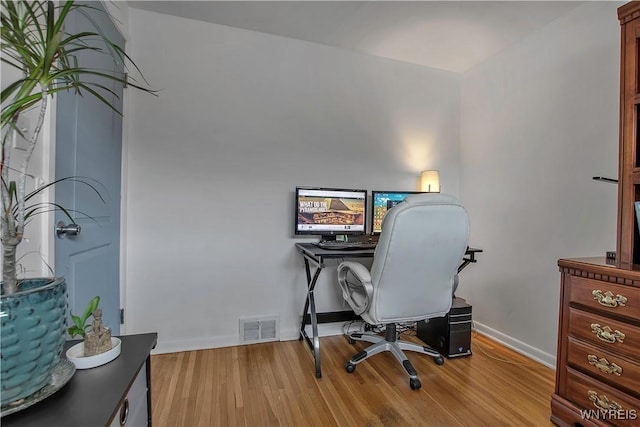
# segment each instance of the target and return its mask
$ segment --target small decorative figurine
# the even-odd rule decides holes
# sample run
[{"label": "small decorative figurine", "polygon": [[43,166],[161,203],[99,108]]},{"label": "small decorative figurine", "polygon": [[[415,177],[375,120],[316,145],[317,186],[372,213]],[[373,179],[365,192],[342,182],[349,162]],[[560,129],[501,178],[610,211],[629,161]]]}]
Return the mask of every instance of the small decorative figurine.
[{"label": "small decorative figurine", "polygon": [[85,351],[85,356],[90,356],[102,353],[110,350],[112,346],[111,339],[111,329],[103,326],[101,309],[97,308],[93,312],[93,319],[91,331],[86,332],[84,349]]}]

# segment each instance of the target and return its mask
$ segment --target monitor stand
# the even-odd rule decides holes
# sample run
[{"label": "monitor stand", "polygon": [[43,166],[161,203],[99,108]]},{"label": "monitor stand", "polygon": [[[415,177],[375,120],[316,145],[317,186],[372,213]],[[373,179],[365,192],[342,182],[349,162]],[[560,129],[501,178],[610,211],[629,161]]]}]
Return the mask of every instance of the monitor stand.
[{"label": "monitor stand", "polygon": [[364,234],[360,235],[350,235],[338,234],[336,235],[322,235],[320,241],[324,242],[327,241],[353,242],[357,242],[378,243],[379,235]]},{"label": "monitor stand", "polygon": [[322,235],[320,241],[324,242],[327,241],[334,241],[347,242],[348,240],[348,235],[338,234],[334,234],[330,235]]}]

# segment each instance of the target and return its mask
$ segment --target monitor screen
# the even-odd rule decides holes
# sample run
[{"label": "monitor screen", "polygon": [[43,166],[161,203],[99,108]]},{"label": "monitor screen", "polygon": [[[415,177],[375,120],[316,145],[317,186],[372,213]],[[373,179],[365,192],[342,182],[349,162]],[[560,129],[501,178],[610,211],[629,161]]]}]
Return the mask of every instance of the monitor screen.
[{"label": "monitor screen", "polygon": [[319,235],[326,237],[348,234],[366,234],[366,204],[367,190],[296,187],[296,197],[295,234],[300,235]]},{"label": "monitor screen", "polygon": [[379,234],[382,230],[382,222],[385,215],[389,209],[401,202],[409,195],[414,194],[419,194],[422,192],[412,191],[372,191],[371,206],[372,204],[372,234]]}]

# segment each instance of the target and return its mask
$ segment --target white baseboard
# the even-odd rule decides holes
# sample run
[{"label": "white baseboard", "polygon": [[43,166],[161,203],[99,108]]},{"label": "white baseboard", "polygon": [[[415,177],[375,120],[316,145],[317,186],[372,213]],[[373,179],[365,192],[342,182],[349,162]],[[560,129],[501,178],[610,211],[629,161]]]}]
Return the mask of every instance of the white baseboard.
[{"label": "white baseboard", "polygon": [[474,323],[477,332],[523,355],[543,365],[555,370],[556,364],[556,356],[549,354],[496,330],[476,321]]},{"label": "white baseboard", "polygon": [[[343,322],[336,323],[318,324],[318,333],[319,337],[341,335],[343,334]],[[282,341],[295,340],[299,338],[299,332],[298,328],[292,328],[285,330],[281,329],[280,334],[280,340]],[[311,334],[311,325],[307,325],[306,332],[307,330],[307,334]]]},{"label": "white baseboard", "polygon": [[[229,336],[216,336],[183,340],[164,341],[159,338],[156,348],[152,350],[152,355],[160,354],[218,348],[241,345],[239,335],[231,335]],[[343,335],[343,323],[318,324],[319,337],[328,336]],[[299,336],[298,328],[280,329],[280,341],[296,340]],[[307,333],[311,332],[311,326],[307,325]]]},{"label": "white baseboard", "polygon": [[169,341],[162,341],[159,336],[157,347],[151,351],[151,355],[170,353],[190,351],[227,347],[240,345],[238,334],[232,336],[220,336]]}]

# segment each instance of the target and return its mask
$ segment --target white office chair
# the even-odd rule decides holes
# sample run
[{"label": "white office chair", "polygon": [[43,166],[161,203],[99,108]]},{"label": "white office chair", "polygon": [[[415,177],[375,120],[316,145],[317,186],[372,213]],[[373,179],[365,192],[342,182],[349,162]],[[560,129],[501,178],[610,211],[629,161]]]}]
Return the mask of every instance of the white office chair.
[{"label": "white office chair", "polygon": [[466,211],[457,199],[450,195],[432,194],[410,195],[401,203],[389,210],[384,218],[382,230],[370,270],[360,263],[347,261],[338,265],[338,279],[345,299],[354,311],[366,322],[373,325],[385,324],[385,338],[370,332],[355,332],[347,335],[348,341],[363,340],[374,344],[352,357],[345,366],[348,373],[352,373],[358,363],[379,352],[390,351],[400,362],[410,377],[410,387],[415,390],[421,387],[417,374],[402,350],[421,352],[434,357],[437,364],[444,364],[444,359],[437,351],[425,346],[398,340],[396,329],[397,323],[418,321],[445,316],[451,308],[453,291],[457,283],[457,273],[468,244],[469,225]]}]

